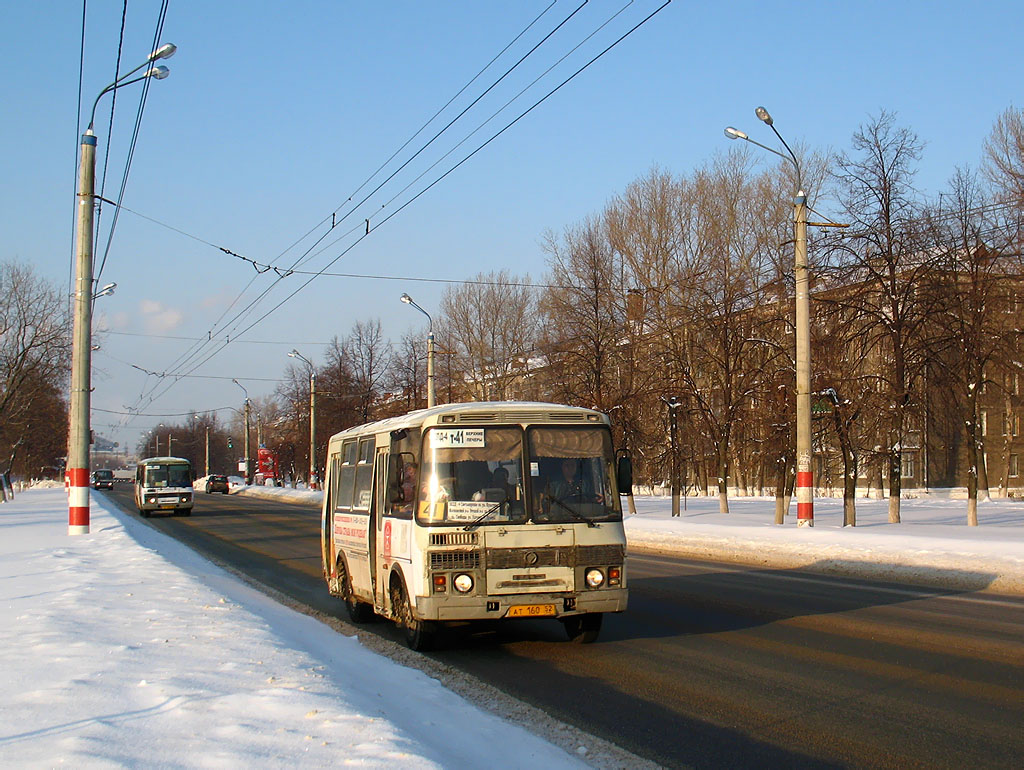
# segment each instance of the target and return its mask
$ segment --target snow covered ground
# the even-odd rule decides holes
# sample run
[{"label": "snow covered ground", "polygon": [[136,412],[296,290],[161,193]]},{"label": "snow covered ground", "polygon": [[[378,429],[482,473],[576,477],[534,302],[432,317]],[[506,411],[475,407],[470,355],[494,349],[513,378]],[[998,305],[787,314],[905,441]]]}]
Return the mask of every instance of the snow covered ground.
[{"label": "snow covered ground", "polygon": [[[314,619],[284,607],[140,521],[116,510],[101,494],[93,493],[91,536],[68,537],[65,493],[59,489],[25,491],[0,507],[0,725],[0,767],[150,767],[271,767],[397,764],[402,767],[564,767],[623,764],[621,757],[610,761],[598,743],[571,731],[549,728],[553,743],[462,699],[425,674],[401,666]],[[887,525],[887,501],[858,501],[858,528],[842,528],[841,500],[816,500],[814,529],[772,525],[773,500],[753,498],[731,499],[731,514],[718,514],[716,499],[688,499],[682,517],[673,520],[668,498],[637,498],[637,514],[625,517],[631,546],[779,566],[811,565],[829,571],[1024,593],[1024,503],[1002,500],[980,505],[980,528],[966,527],[965,501],[933,496],[904,501],[902,525]],[[315,498],[318,493],[249,487],[238,494]]]}]

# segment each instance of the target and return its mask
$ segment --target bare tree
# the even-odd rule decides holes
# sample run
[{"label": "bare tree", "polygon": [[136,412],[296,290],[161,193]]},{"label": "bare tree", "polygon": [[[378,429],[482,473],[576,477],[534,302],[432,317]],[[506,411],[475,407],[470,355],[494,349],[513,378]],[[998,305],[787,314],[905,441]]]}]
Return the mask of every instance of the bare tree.
[{"label": "bare tree", "polygon": [[984,170],[1003,200],[1016,203],[1019,209],[1024,203],[1024,110],[1010,107],[998,117],[985,144],[985,155]]},{"label": "bare tree", "polygon": [[[958,409],[966,439],[967,457],[968,525],[978,525],[977,501],[988,490],[979,490],[979,477],[984,455],[984,433],[981,419],[980,396],[987,386],[1005,389],[1008,416],[1012,420],[1013,385],[1004,388],[1006,382],[1015,382],[1019,367],[1014,354],[1017,336],[1014,308],[1016,284],[1020,275],[1020,258],[1012,243],[1016,223],[993,222],[977,178],[969,172],[959,170],[952,180],[948,203],[930,216],[931,247],[940,258],[937,268],[940,311],[933,316],[937,328],[935,361],[941,369],[951,397],[950,401]],[[992,378],[996,368],[1007,372],[1011,377]],[[1004,420],[1004,432],[1008,437],[1013,433]]]},{"label": "bare tree", "polygon": [[540,304],[543,321],[543,347],[549,363],[551,385],[559,400],[607,410],[623,402],[622,384],[629,380],[621,359],[625,314],[623,291],[618,280],[617,262],[602,221],[591,219],[576,228],[567,228],[561,240],[549,233],[545,244],[550,266],[549,287],[543,292]]},{"label": "bare tree", "polygon": [[343,346],[343,353],[356,395],[360,421],[367,422],[373,418],[391,374],[393,363],[393,350],[391,342],[384,337],[379,319],[373,319],[363,322],[356,322]]},{"label": "bare tree", "polygon": [[934,260],[921,247],[918,217],[920,210],[912,185],[916,163],[922,152],[922,143],[910,129],[897,127],[894,115],[884,111],[857,130],[852,138],[853,152],[837,159],[845,215],[857,230],[840,264],[852,288],[841,299],[851,312],[850,317],[856,331],[871,343],[889,417],[884,444],[887,454],[889,490],[889,522],[899,523],[902,480],[901,449],[927,360],[928,343],[924,335],[932,301],[930,293],[921,289],[928,286]]},{"label": "bare tree", "polygon": [[475,397],[481,400],[502,400],[515,397],[524,380],[529,379],[537,338],[537,321],[535,293],[528,277],[519,277],[501,271],[496,273],[478,274],[473,282],[446,289],[441,301],[442,325],[466,380],[472,385]]},{"label": "bare tree", "polygon": [[0,427],[0,457],[9,458],[8,465],[13,464],[21,450],[23,459],[28,459],[26,442],[39,443],[29,435],[40,430],[66,439],[66,412],[57,407],[63,388],[53,383],[64,383],[70,354],[70,337],[66,302],[59,289],[36,275],[30,266],[14,262],[0,263]]}]

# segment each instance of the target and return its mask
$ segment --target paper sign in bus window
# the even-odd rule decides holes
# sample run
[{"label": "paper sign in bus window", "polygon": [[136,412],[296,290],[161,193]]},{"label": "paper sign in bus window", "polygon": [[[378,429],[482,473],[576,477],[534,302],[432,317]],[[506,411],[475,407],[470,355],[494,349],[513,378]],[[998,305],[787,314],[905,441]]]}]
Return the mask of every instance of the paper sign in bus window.
[{"label": "paper sign in bus window", "polygon": [[435,429],[430,432],[430,447],[435,448],[485,447],[485,429]]}]

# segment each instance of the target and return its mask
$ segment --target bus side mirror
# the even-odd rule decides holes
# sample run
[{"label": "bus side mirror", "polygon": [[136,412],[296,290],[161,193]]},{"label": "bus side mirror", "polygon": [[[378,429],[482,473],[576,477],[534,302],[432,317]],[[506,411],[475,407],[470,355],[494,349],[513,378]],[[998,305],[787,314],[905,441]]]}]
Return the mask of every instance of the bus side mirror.
[{"label": "bus side mirror", "polygon": [[620,494],[632,495],[633,478],[631,457],[628,454],[624,453],[618,457],[617,464],[617,482],[618,490]]}]

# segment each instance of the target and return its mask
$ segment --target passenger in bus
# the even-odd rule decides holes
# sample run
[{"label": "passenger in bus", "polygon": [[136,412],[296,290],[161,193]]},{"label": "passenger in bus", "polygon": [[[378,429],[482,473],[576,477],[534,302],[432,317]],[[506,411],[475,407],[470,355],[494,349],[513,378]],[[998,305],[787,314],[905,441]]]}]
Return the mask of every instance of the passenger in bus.
[{"label": "passenger in bus", "polygon": [[504,500],[511,501],[516,500],[516,487],[509,483],[509,473],[507,468],[499,467],[493,470],[491,487],[502,491],[504,495]]},{"label": "passenger in bus", "polygon": [[510,502],[516,500],[516,487],[509,483],[509,471],[503,467],[496,467],[492,473],[491,478],[486,487],[473,494],[473,500],[484,500],[494,502]]},{"label": "passenger in bus", "polygon": [[402,482],[401,486],[402,496],[402,501],[397,509],[402,512],[411,512],[415,497],[418,472],[417,462],[411,461],[404,463],[402,471]]}]

